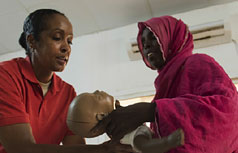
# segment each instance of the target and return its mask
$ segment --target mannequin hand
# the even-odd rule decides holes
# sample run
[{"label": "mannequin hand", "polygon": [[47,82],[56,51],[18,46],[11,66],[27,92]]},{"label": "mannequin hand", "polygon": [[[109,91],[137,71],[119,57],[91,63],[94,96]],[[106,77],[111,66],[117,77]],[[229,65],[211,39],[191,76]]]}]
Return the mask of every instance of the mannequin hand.
[{"label": "mannequin hand", "polygon": [[125,107],[117,107],[117,109],[112,112],[97,124],[92,130],[92,131],[96,130],[100,130],[101,128],[106,129],[106,133],[114,140],[118,141],[119,140],[126,134],[132,131],[145,122],[152,121],[153,121],[154,118],[155,106],[153,103],[139,103]]},{"label": "mannequin hand", "polygon": [[143,153],[163,153],[167,152],[172,149],[177,147],[180,146],[184,145],[184,133],[182,129],[178,129],[169,135],[170,136],[159,138],[149,139],[143,135],[139,135],[134,139],[134,143],[137,148],[138,149]]}]

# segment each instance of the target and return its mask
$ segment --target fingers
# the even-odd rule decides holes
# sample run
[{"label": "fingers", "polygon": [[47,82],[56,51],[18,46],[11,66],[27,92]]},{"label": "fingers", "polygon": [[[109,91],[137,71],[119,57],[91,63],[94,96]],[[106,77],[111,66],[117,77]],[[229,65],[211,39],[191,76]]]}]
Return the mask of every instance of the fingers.
[{"label": "fingers", "polygon": [[127,134],[133,130],[129,130],[128,132],[128,128],[126,131],[123,127],[123,129],[115,128],[112,134],[113,137],[112,138],[113,141],[119,141]]},{"label": "fingers", "polygon": [[116,127],[116,126],[111,124],[110,122],[106,128],[106,132],[108,136],[112,139],[113,135],[114,134],[112,134]]},{"label": "fingers", "polygon": [[[98,131],[105,131],[105,130],[107,126],[110,122],[111,119],[107,116],[105,117],[96,124],[90,131],[90,132],[94,133],[98,133]],[[100,118],[100,115],[98,115],[97,118]]]},{"label": "fingers", "polygon": [[108,114],[96,114],[96,117],[97,121],[100,121],[104,119]]}]

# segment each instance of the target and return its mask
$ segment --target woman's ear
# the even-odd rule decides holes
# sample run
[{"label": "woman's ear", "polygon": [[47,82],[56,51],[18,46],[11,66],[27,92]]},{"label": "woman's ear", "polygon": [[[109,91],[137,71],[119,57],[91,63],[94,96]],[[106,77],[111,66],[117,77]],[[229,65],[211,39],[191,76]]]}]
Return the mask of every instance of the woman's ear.
[{"label": "woman's ear", "polygon": [[29,48],[34,49],[36,49],[36,42],[34,36],[31,34],[29,34],[26,39],[28,44]]}]

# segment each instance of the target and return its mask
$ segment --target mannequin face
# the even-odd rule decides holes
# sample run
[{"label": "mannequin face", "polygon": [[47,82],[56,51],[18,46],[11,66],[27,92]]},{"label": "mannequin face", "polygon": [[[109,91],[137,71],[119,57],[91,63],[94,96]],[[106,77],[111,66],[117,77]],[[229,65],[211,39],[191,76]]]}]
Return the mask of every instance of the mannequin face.
[{"label": "mannequin face", "polygon": [[75,97],[71,104],[70,104],[67,117],[67,124],[70,130],[75,134],[82,135],[80,136],[91,138],[89,137],[94,137],[104,133],[105,132],[104,130],[100,131],[97,133],[91,133],[90,131],[98,122],[101,118],[99,117],[104,116],[105,116],[112,111],[113,111],[114,107],[114,98],[106,93],[98,90],[93,93],[83,93]]}]

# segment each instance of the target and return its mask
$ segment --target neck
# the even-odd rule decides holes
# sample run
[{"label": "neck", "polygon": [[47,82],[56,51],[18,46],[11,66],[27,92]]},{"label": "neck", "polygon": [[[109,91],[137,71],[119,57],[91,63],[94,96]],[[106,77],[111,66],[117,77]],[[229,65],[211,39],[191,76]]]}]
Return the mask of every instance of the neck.
[{"label": "neck", "polygon": [[40,70],[36,71],[33,66],[34,71],[38,81],[43,83],[47,83],[51,81],[53,74],[53,72],[47,72],[43,70],[44,71],[38,71]]},{"label": "neck", "polygon": [[34,73],[35,73],[36,77],[39,82],[46,83],[50,82],[53,75],[53,72],[48,70],[49,69],[45,69],[40,63],[35,60],[34,59],[32,55],[31,60],[31,61]]}]

